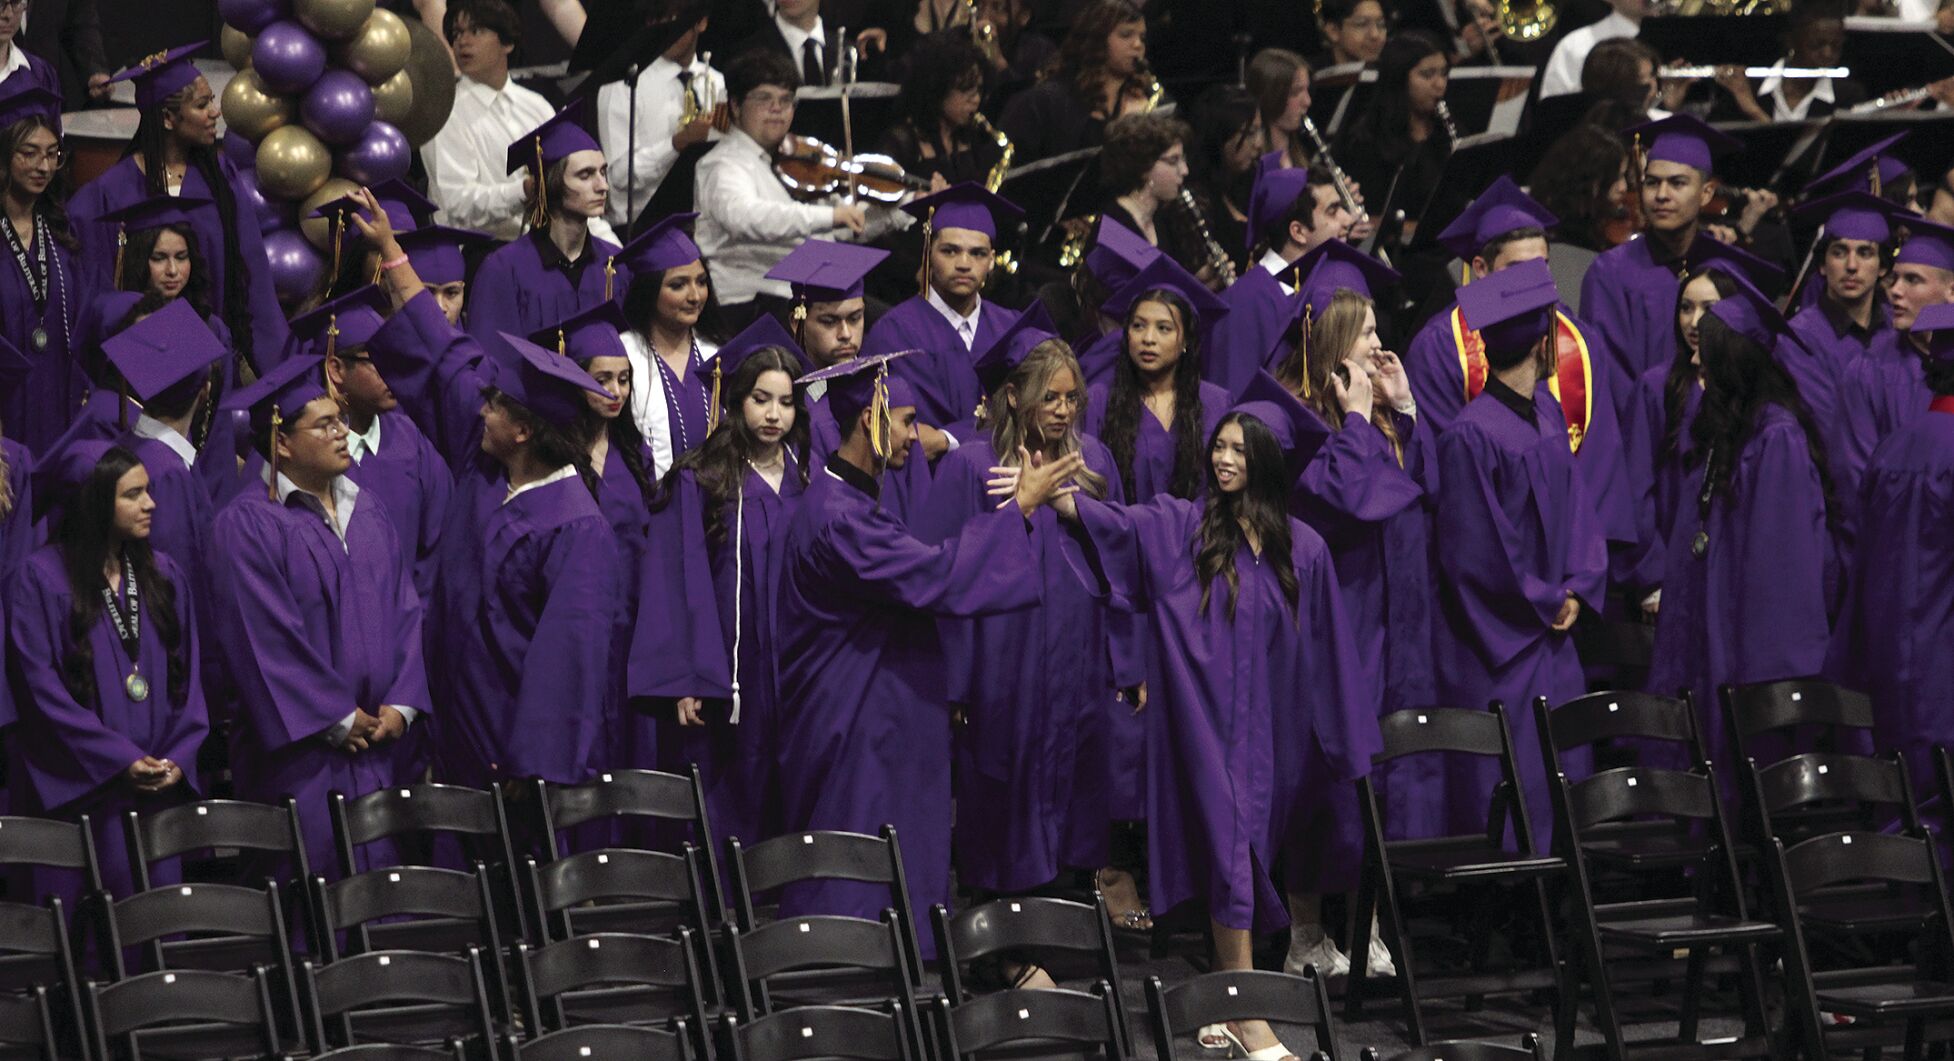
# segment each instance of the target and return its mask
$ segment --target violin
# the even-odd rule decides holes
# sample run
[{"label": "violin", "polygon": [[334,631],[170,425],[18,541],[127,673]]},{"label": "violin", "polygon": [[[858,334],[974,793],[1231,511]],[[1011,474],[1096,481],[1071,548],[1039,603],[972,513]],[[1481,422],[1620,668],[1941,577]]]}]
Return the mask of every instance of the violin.
[{"label": "violin", "polygon": [[930,183],[907,172],[889,156],[877,154],[863,154],[846,157],[831,145],[811,136],[789,135],[777,149],[773,162],[775,173],[791,193],[802,200],[813,200],[837,194],[851,201],[864,200],[895,205],[908,191],[929,192]]}]

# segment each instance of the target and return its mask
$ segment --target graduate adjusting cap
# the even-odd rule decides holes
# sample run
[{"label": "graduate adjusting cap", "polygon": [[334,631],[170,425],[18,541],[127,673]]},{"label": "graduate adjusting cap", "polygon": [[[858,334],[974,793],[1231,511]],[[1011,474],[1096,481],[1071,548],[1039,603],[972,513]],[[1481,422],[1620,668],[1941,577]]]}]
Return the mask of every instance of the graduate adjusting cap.
[{"label": "graduate adjusting cap", "polygon": [[624,358],[628,356],[620,334],[630,328],[622,309],[614,300],[602,300],[594,305],[556,323],[535,331],[528,336],[530,342],[554,351],[574,362],[582,363],[600,357]]},{"label": "graduate adjusting cap", "polygon": [[25,119],[38,117],[49,123],[59,134],[62,101],[59,95],[31,82],[24,67],[0,82],[0,127],[6,127]]},{"label": "graduate adjusting cap", "polygon": [[1191,305],[1196,315],[1195,331],[1211,329],[1217,321],[1228,313],[1230,307],[1169,256],[1160,255],[1113,293],[1102,306],[1102,314],[1117,319],[1123,319],[1140,296],[1152,290],[1167,289],[1179,295]]},{"label": "graduate adjusting cap", "polygon": [[121,375],[136,398],[146,402],[175,385],[199,376],[224,357],[228,351],[186,299],[179,298],[101,343],[104,355]]},{"label": "graduate adjusting cap", "polygon": [[1014,225],[1024,217],[1024,211],[1016,205],[972,182],[962,182],[931,195],[917,198],[902,207],[904,211],[929,224],[933,232],[953,228],[980,232],[996,243],[1001,228]]},{"label": "graduate adjusting cap", "polygon": [[1667,161],[1689,166],[1706,175],[1714,173],[1714,158],[1738,149],[1742,146],[1740,142],[1689,114],[1678,114],[1665,118],[1633,126],[1623,131],[1623,136],[1638,137],[1648,162]]},{"label": "graduate adjusting cap", "polygon": [[[878,408],[883,410],[915,404],[914,396],[905,386],[900,393],[894,393],[888,367],[890,362],[918,351],[904,350],[859,357],[804,375],[794,382],[799,385],[822,381],[828,381],[827,398],[836,422],[845,434],[865,409]],[[889,451],[889,441],[879,416],[872,426],[870,443],[877,456],[886,457]],[[898,404],[898,399],[907,399],[903,404]]]},{"label": "graduate adjusting cap", "polygon": [[161,104],[170,96],[196,81],[201,75],[190,57],[207,45],[207,39],[150,54],[109,78],[110,82],[127,80],[133,82],[138,109],[148,110]]},{"label": "graduate adjusting cap", "polygon": [[393,178],[374,186],[370,189],[386,214],[396,234],[401,234],[431,224],[440,207],[404,180]]},{"label": "graduate adjusting cap", "polygon": [[1954,304],[1943,303],[1926,307],[1919,312],[1908,331],[1913,334],[1926,334],[1929,355],[1942,360],[1954,360]]},{"label": "graduate adjusting cap", "polygon": [[1300,475],[1303,468],[1330,434],[1330,428],[1266,370],[1259,370],[1244,387],[1234,411],[1252,412],[1273,430],[1288,462],[1292,478]]},{"label": "graduate adjusting cap", "polygon": [[1549,229],[1558,223],[1558,218],[1525,193],[1508,175],[1502,174],[1448,226],[1439,235],[1438,242],[1459,259],[1469,263],[1491,241],[1513,231],[1529,228]]},{"label": "graduate adjusting cap", "polygon": [[731,376],[748,357],[770,348],[778,348],[786,352],[800,367],[795,376],[803,375],[814,370],[812,361],[800,346],[774,316],[764,313],[719,349],[713,359],[713,365],[726,376]]},{"label": "graduate adjusting cap", "polygon": [[388,296],[379,286],[369,284],[335,298],[292,320],[290,326],[293,351],[324,358],[368,344],[385,323],[385,313],[391,308]]},{"label": "graduate adjusting cap", "polygon": [[1732,330],[1769,351],[1775,346],[1780,336],[1793,337],[1789,323],[1776,307],[1774,303],[1745,278],[1739,275],[1732,277],[1736,287],[1732,294],[1714,303],[1707,312]]},{"label": "graduate adjusting cap", "polygon": [[1784,274],[1779,268],[1733,245],[1724,243],[1699,232],[1682,263],[1687,273],[1706,267],[1715,267],[1727,275],[1739,278],[1758,288],[1772,288],[1783,282]]},{"label": "graduate adjusting cap", "polygon": [[1458,289],[1458,302],[1466,324],[1481,334],[1489,349],[1509,352],[1530,347],[1548,334],[1553,325],[1558,296],[1548,264],[1542,259],[1517,263]]},{"label": "graduate adjusting cap", "polygon": [[1402,281],[1399,273],[1340,239],[1330,239],[1295,262],[1293,275],[1301,275],[1302,281],[1298,288],[1301,303],[1312,315],[1324,312],[1338,289],[1350,289],[1374,301],[1381,292]]},{"label": "graduate adjusting cap", "polygon": [[701,251],[685,229],[699,216],[694,211],[669,215],[657,221],[627,243],[616,258],[635,275],[650,275],[701,260]]},{"label": "graduate adjusting cap", "polygon": [[1161,252],[1142,237],[1118,221],[1101,215],[1093,243],[1084,256],[1085,268],[1109,291],[1116,290],[1160,256]]},{"label": "graduate adjusting cap", "polygon": [[1908,136],[1907,130],[1882,139],[1851,155],[1827,171],[1816,176],[1806,183],[1804,191],[1807,195],[1850,189],[1879,194],[1880,188],[1905,176],[1910,171],[1905,163],[1892,155],[1892,150]]},{"label": "graduate adjusting cap", "polygon": [[1303,168],[1278,168],[1259,171],[1253,183],[1246,227],[1246,244],[1251,250],[1261,238],[1265,230],[1292,207],[1298,198],[1308,192],[1308,170]]},{"label": "graduate adjusting cap", "polygon": [[1822,224],[1828,237],[1884,243],[1891,238],[1893,206],[1883,199],[1864,191],[1852,190],[1837,193],[1802,204],[1793,211],[1793,216],[1800,220]]},{"label": "graduate adjusting cap", "polygon": [[587,373],[566,357],[508,332],[500,332],[503,344],[488,344],[490,355],[487,364],[494,367],[492,384],[506,396],[558,428],[568,428],[588,406],[584,396],[587,392],[611,401],[611,396]]},{"label": "graduate adjusting cap", "polygon": [[[986,394],[994,393],[1002,386],[1013,371],[1042,343],[1059,339],[1056,327],[1043,303],[1035,300],[990,347],[979,355],[973,368]],[[1083,386],[1083,380],[1075,382]]]},{"label": "graduate adjusting cap", "polygon": [[1907,233],[1906,239],[1895,257],[1895,264],[1916,264],[1954,271],[1954,228],[1919,218],[1908,216],[1901,222]]},{"label": "graduate adjusting cap", "polygon": [[417,276],[427,285],[436,286],[466,280],[466,249],[495,242],[492,236],[482,232],[439,225],[426,225],[411,231],[398,234],[398,242],[406,253]]},{"label": "graduate adjusting cap", "polygon": [[823,239],[806,239],[765,274],[765,278],[790,285],[794,299],[802,303],[836,302],[863,297],[865,276],[890,255],[887,251],[872,247]]}]

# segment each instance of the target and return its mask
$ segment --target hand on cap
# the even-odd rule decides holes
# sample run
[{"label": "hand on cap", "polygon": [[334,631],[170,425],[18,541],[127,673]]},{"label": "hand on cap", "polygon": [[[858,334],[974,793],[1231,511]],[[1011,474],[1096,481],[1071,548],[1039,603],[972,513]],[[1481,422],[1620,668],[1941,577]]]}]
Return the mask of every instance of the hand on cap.
[{"label": "hand on cap", "polygon": [[390,219],[371,191],[361,186],[347,196],[361,203],[362,209],[349,213],[349,219],[369,245],[379,252],[383,261],[390,261],[401,256],[402,251],[393,231]]}]

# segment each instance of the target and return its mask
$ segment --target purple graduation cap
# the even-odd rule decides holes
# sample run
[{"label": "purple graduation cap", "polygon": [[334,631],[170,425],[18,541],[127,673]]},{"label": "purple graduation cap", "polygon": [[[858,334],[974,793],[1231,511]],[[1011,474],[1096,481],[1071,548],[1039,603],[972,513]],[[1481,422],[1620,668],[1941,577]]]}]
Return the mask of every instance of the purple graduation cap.
[{"label": "purple graduation cap", "polygon": [[701,252],[685,228],[699,217],[695,211],[669,215],[657,221],[624,245],[616,258],[636,276],[651,276],[701,259]]},{"label": "purple graduation cap", "polygon": [[596,304],[556,323],[535,331],[527,337],[530,342],[552,350],[558,354],[580,364],[601,357],[624,358],[628,356],[620,335],[630,327],[622,309],[614,300],[602,300]]},{"label": "purple graduation cap", "polygon": [[1338,290],[1346,288],[1373,300],[1383,291],[1400,282],[1402,278],[1398,272],[1339,239],[1330,239],[1296,261],[1294,268],[1302,279],[1298,287],[1298,295],[1306,313],[1319,314],[1325,310]]},{"label": "purple graduation cap", "polygon": [[1836,193],[1803,203],[1793,211],[1793,217],[1801,221],[1822,225],[1827,237],[1884,243],[1891,238],[1894,207],[1885,200],[1864,191],[1852,190]]},{"label": "purple graduation cap", "polygon": [[1551,331],[1559,298],[1547,262],[1537,259],[1515,264],[1460,288],[1458,294],[1459,305],[1466,324],[1480,333],[1490,351],[1508,352],[1530,348]]},{"label": "purple graduation cap", "polygon": [[370,189],[386,214],[395,233],[402,234],[431,224],[440,207],[404,180],[393,178],[374,186]]},{"label": "purple graduation cap", "polygon": [[103,215],[103,220],[117,225],[116,250],[111,281],[121,276],[127,240],[130,233],[168,226],[193,226],[192,212],[209,204],[211,200],[197,196],[155,195],[132,203]]},{"label": "purple graduation cap", "polygon": [[821,239],[809,239],[804,241],[765,274],[767,279],[790,284],[798,315],[804,314],[806,304],[822,302],[836,302],[864,297],[865,276],[890,255],[887,251],[872,247]]},{"label": "purple graduation cap", "polygon": [[1114,319],[1123,319],[1136,301],[1146,292],[1157,289],[1168,289],[1179,295],[1191,305],[1197,318],[1193,331],[1204,333],[1229,312],[1230,307],[1170,257],[1162,254],[1137,273],[1109,297],[1103,305],[1101,312]]},{"label": "purple graduation cap", "polygon": [[[899,381],[890,378],[888,368],[890,362],[917,351],[902,350],[854,358],[802,376],[794,382],[798,385],[828,381],[826,395],[830,410],[844,435],[864,410],[875,408],[883,410],[904,407],[897,401],[906,399],[908,405],[915,405],[914,394],[905,387],[898,391]],[[879,416],[870,438],[871,447],[878,458],[887,458],[889,451],[889,442]]]},{"label": "purple graduation cap", "polygon": [[[116,448],[116,443],[106,440],[86,439],[74,442],[55,456],[53,474],[47,479],[58,489],[57,507],[65,508],[65,503],[72,498],[73,492],[84,485],[111,449]],[[58,514],[50,516],[50,525],[59,525],[60,519]]]},{"label": "purple graduation cap", "polygon": [[110,82],[127,80],[133,82],[137,106],[142,110],[149,110],[160,105],[170,96],[196,81],[201,75],[190,57],[207,45],[207,39],[193,43],[153,53],[109,78]]},{"label": "purple graduation cap", "polygon": [[510,144],[507,150],[506,171],[510,176],[528,168],[537,188],[530,224],[537,229],[543,227],[548,220],[541,190],[545,173],[550,165],[580,151],[602,151],[601,145],[583,126],[588,97],[580,97]]},{"label": "purple graduation cap", "polygon": [[144,403],[178,384],[199,377],[228,353],[225,347],[186,299],[174,299],[162,308],[102,342],[103,353],[125,382],[128,392]]},{"label": "purple graduation cap", "polygon": [[1439,235],[1438,242],[1460,260],[1470,263],[1488,243],[1501,236],[1520,229],[1533,228],[1549,229],[1558,223],[1558,218],[1524,192],[1510,176],[1502,174],[1449,225]]},{"label": "purple graduation cap", "polygon": [[477,231],[430,224],[398,235],[398,242],[406,253],[417,276],[427,285],[436,286],[463,281],[466,277],[465,251],[469,248],[496,242],[488,234]]},{"label": "purple graduation cap", "polygon": [[1296,479],[1330,433],[1329,427],[1271,374],[1263,368],[1246,384],[1233,411],[1249,412],[1268,425],[1275,434],[1287,460],[1292,480]]},{"label": "purple graduation cap", "polygon": [[1804,192],[1807,196],[1845,189],[1860,190],[1878,195],[1884,185],[1896,182],[1910,172],[1906,164],[1891,154],[1893,148],[1906,138],[1909,132],[1903,131],[1878,141],[1855,153],[1825,172],[1814,177],[1805,184]]},{"label": "purple graduation cap", "polygon": [[1042,343],[1059,338],[1056,327],[1043,303],[1035,300],[993,344],[978,357],[973,368],[986,394],[993,394],[1002,387],[1012,372]]},{"label": "purple graduation cap", "polygon": [[1736,287],[1731,295],[1716,301],[1707,312],[1733,331],[1755,343],[1768,352],[1775,347],[1779,338],[1795,336],[1789,323],[1771,300],[1741,275],[1732,277]]},{"label": "purple graduation cap", "polygon": [[1629,127],[1623,134],[1642,146],[1644,162],[1665,161],[1687,165],[1706,175],[1714,174],[1714,158],[1741,149],[1741,142],[1717,130],[1696,117],[1686,114],[1676,114],[1669,117]]},{"label": "purple graduation cap", "polygon": [[1772,287],[1784,281],[1784,273],[1775,266],[1735,246],[1699,233],[1682,262],[1686,274],[1707,266],[1715,267],[1727,275],[1747,281],[1753,287]]},{"label": "purple graduation cap", "polygon": [[1087,269],[1108,291],[1116,290],[1160,256],[1161,252],[1142,237],[1118,221],[1101,215],[1093,243],[1083,258]]},{"label": "purple graduation cap", "polygon": [[763,313],[719,349],[712,359],[715,372],[731,376],[748,357],[768,348],[781,348],[797,361],[803,374],[814,371],[813,361],[773,315]]},{"label": "purple graduation cap", "polygon": [[1954,304],[1943,303],[1925,307],[1918,313],[1909,329],[1910,334],[1925,334],[1929,355],[1939,360],[1954,360]]},{"label": "purple graduation cap", "polygon": [[1302,168],[1277,168],[1259,171],[1254,181],[1248,211],[1246,230],[1246,242],[1250,251],[1261,238],[1265,229],[1290,209],[1299,197],[1307,192],[1309,171]]},{"label": "purple graduation cap", "polygon": [[1001,230],[1023,219],[1024,211],[1016,205],[973,182],[962,182],[931,195],[916,198],[901,208],[925,224],[925,243],[932,232],[953,228],[979,232],[987,236],[995,243]]},{"label": "purple graduation cap", "polygon": [[294,352],[328,358],[338,353],[365,347],[385,324],[385,314],[390,308],[389,297],[379,286],[369,284],[326,302],[290,322],[291,348]]},{"label": "purple graduation cap", "polygon": [[54,128],[56,134],[60,134],[62,100],[59,95],[31,81],[24,68],[15,74],[0,81],[0,129],[29,118],[41,118]]},{"label": "purple graduation cap", "polygon": [[589,407],[584,394],[593,394],[610,401],[611,397],[592,377],[563,355],[507,332],[500,332],[503,344],[487,344],[490,355],[486,363],[493,368],[491,384],[509,398],[559,428],[568,428]]},{"label": "purple graduation cap", "polygon": [[[328,396],[323,369],[323,358],[313,354],[296,354],[287,358],[251,384],[235,391],[220,404],[220,412],[246,412],[253,432],[276,430],[285,422],[298,416],[307,405],[319,398]],[[269,497],[277,498],[277,449],[273,444],[264,455],[270,466]]]},{"label": "purple graduation cap", "polygon": [[1954,271],[1954,228],[1920,218],[1908,216],[1902,221],[1907,237],[1895,256],[1894,264],[1916,264]]}]

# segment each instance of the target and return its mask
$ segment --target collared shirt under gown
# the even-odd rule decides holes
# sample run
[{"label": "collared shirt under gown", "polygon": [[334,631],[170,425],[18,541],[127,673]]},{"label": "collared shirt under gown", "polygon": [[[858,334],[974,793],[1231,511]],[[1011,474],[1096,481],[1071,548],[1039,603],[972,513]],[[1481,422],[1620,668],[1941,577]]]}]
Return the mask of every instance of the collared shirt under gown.
[{"label": "collared shirt under gown", "polygon": [[[282,503],[256,492],[242,496],[218,514],[211,543],[224,562],[212,571],[214,623],[240,710],[232,735],[231,757],[238,796],[266,802],[296,796],[313,872],[331,874],[336,864],[327,795],[336,790],[352,798],[411,779],[426,717],[416,717],[399,743],[350,754],[325,739],[355,707],[376,717],[382,705],[411,708],[417,714],[433,709],[423,657],[422,603],[414,587],[411,551],[402,545],[380,499],[344,481],[335,484],[336,512],[345,538],[329,524],[320,500],[293,489]],[[367,848],[372,865],[388,865],[391,851]]]},{"label": "collared shirt under gown", "polygon": [[[30,284],[14,254],[0,241],[0,334],[28,359],[31,369],[19,384],[0,391],[0,429],[35,452],[44,454],[70,423],[85,393],[86,379],[75,359],[78,322],[88,290],[75,256],[49,235],[46,264],[46,297],[37,307]],[[24,249],[39,278],[42,249],[37,242]],[[47,334],[46,348],[37,352],[31,339],[37,327]]]},{"label": "collared shirt under gown", "polygon": [[498,332],[527,335],[564,320],[608,298],[621,301],[632,276],[621,261],[616,263],[614,273],[607,278],[606,268],[618,254],[619,247],[590,233],[576,263],[566,263],[545,229],[533,230],[490,253],[481,263],[469,285],[467,332],[483,345],[500,342]]},{"label": "collared shirt under gown", "polygon": [[[1537,851],[1545,849],[1552,823],[1545,773],[1531,707],[1536,696],[1557,705],[1585,693],[1582,666],[1571,635],[1550,629],[1569,592],[1588,610],[1601,602],[1608,565],[1605,540],[1569,449],[1559,405],[1543,386],[1536,389],[1532,422],[1504,403],[1490,379],[1487,391],[1469,403],[1437,443],[1440,480],[1434,542],[1439,561],[1441,624],[1436,638],[1440,701],[1447,704],[1482,705],[1497,699],[1506,707]],[[1448,771],[1453,833],[1484,829],[1484,809],[1498,770],[1480,763],[1476,769]],[[1575,751],[1561,756],[1564,771],[1577,778],[1587,771],[1587,752]]]},{"label": "collared shirt under gown", "polygon": [[[1025,609],[1040,603],[1040,587],[1028,575],[1036,561],[1026,523],[1013,505],[970,522],[953,541],[925,546],[875,502],[873,480],[835,458],[815,473],[787,532],[778,621],[782,715],[779,736],[783,826],[790,831],[824,829],[876,834],[885,823],[897,827],[914,911],[951,903],[951,724],[943,676],[944,658],[933,617],[986,615]],[[884,886],[823,880],[792,886],[781,897],[782,916],[824,912],[876,919],[889,902]],[[924,957],[935,956],[930,933],[921,932]]]},{"label": "collared shirt under gown", "polygon": [[[194,799],[201,790],[197,751],[210,729],[197,669],[198,632],[188,583],[180,566],[163,554],[154,556],[158,574],[173,586],[181,649],[188,671],[184,700],[177,702],[170,697],[167,649],[154,618],[155,600],[139,593],[139,670],[150,681],[150,697],[140,702],[129,697],[125,686],[131,665],[105,606],[87,635],[97,696],[91,705],[78,702],[64,681],[63,664],[73,644],[70,622],[73,594],[58,545],[38,549],[17,570],[7,592],[7,680],[20,720],[10,737],[17,774],[14,781],[16,812],[41,812],[64,818],[90,814],[105,882],[113,895],[129,895],[135,890],[121,826],[127,811],[154,811]],[[146,755],[171,760],[183,770],[183,780],[160,794],[138,795],[123,782],[124,771]],[[76,875],[53,873],[37,878],[36,898],[48,887],[64,895],[71,911],[82,884]],[[174,864],[161,867],[164,884],[175,880]],[[118,605],[127,608],[127,589],[118,590]]]},{"label": "collared shirt under gown", "polygon": [[973,343],[967,347],[942,312],[918,294],[892,307],[866,334],[861,348],[862,357],[902,350],[923,351],[892,363],[891,370],[913,384],[918,395],[918,421],[953,435],[961,442],[975,433],[970,426],[984,394],[973,367],[975,360],[991,347],[1015,321],[1018,314],[988,299],[981,300]]},{"label": "collared shirt under gown", "polygon": [[456,481],[440,549],[435,598],[429,603],[431,691],[443,709],[436,730],[436,758],[443,780],[469,785],[532,777],[572,784],[588,780],[608,753],[604,711],[613,682],[612,633],[618,607],[620,560],[614,532],[596,500],[576,475],[528,488],[511,498],[505,470],[481,452],[481,346],[449,324],[430,293],[424,291],[403,305],[369,343],[370,354],[408,413],[448,459]]},{"label": "collared shirt under gown", "polygon": [[378,415],[379,449],[363,452],[346,473],[367,496],[378,498],[413,566],[415,587],[425,603],[433,589],[437,550],[454,481],[446,463],[409,416],[397,408]]},{"label": "collared shirt under gown", "polygon": [[1881,752],[1901,750],[1917,778],[1934,777],[1929,752],[1937,744],[1954,744],[1954,650],[1954,519],[1954,415],[1934,411],[1894,433],[1876,452],[1862,482],[1862,509],[1881,514],[1861,529],[1848,597],[1831,645],[1827,676],[1872,696],[1877,746]]},{"label": "collared shirt under gown", "polygon": [[1288,923],[1287,909],[1270,876],[1277,857],[1285,857],[1293,890],[1318,890],[1299,869],[1310,868],[1318,881],[1336,877],[1359,860],[1361,850],[1291,850],[1291,824],[1311,818],[1310,796],[1349,786],[1367,771],[1379,745],[1373,704],[1349,629],[1328,547],[1307,525],[1290,518],[1291,562],[1300,593],[1293,613],[1271,565],[1276,561],[1242,546],[1234,559],[1240,590],[1231,618],[1225,581],[1216,578],[1206,610],[1196,564],[1202,503],[1164,496],[1125,508],[1083,498],[1077,501],[1082,525],[1096,548],[1110,595],[1148,614],[1153,642],[1148,658],[1149,806],[1150,897],[1157,912],[1200,901],[1211,919],[1228,927],[1272,932]]},{"label": "collared shirt under gown", "polygon": [[[1145,678],[1143,658],[1114,644],[1130,628],[1072,574],[1088,562],[1079,539],[1047,507],[1031,518],[1036,568],[1016,572],[1042,586],[1042,603],[1032,610],[979,618],[938,620],[947,662],[948,699],[962,708],[965,724],[955,732],[956,858],[961,883],[990,891],[1021,892],[1053,882],[1066,868],[1097,869],[1110,859],[1107,712],[1132,708],[1115,700],[1115,690],[1139,685]],[[939,462],[928,505],[917,519],[917,536],[926,543],[944,542],[998,506],[985,487],[998,460],[987,437],[971,440]],[[1119,501],[1119,484],[1104,446],[1088,436],[1080,440],[1088,468],[1106,478],[1108,496]]]}]

